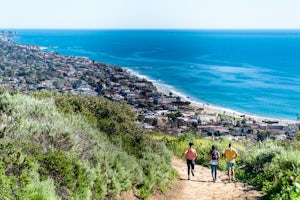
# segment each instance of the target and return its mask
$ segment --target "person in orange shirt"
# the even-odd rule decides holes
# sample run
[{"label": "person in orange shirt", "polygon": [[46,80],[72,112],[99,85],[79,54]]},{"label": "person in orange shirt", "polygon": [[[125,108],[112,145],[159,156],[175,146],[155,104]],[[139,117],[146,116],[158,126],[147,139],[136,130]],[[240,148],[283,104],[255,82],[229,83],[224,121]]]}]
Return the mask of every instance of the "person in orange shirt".
[{"label": "person in orange shirt", "polygon": [[194,170],[195,160],[197,156],[197,152],[196,151],[193,147],[193,143],[191,141],[189,144],[189,150],[188,148],[185,152],[185,156],[187,160],[188,174],[188,180],[190,180],[190,171],[193,177],[194,175]]},{"label": "person in orange shirt", "polygon": [[226,163],[228,172],[229,180],[230,181],[235,179],[234,176],[234,171],[235,159],[237,158],[238,154],[236,150],[236,149],[233,148],[231,143],[229,143],[229,148],[225,150],[224,155],[226,159]]}]

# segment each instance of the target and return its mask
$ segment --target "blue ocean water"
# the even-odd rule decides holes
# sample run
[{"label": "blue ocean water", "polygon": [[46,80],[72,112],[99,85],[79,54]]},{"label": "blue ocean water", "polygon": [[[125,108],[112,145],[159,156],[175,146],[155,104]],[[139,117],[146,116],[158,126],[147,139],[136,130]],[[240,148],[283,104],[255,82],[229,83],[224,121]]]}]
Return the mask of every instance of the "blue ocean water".
[{"label": "blue ocean water", "polygon": [[109,64],[122,66],[147,77],[162,87],[165,87],[172,91],[189,97],[191,101],[196,101],[231,109],[242,112],[267,117],[272,117],[282,119],[296,120],[296,116],[300,113],[300,30],[17,30],[19,38],[14,41],[25,44],[34,44],[44,47],[49,51],[55,51],[65,55],[85,56],[95,60]]}]

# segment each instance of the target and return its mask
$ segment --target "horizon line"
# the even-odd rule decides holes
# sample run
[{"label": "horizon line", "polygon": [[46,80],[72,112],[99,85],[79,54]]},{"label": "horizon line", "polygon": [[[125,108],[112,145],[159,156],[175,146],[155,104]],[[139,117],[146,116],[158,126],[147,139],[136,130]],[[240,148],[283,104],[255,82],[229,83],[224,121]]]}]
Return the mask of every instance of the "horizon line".
[{"label": "horizon line", "polygon": [[254,30],[252,31],[259,30],[282,30],[280,31],[289,30],[300,30],[300,28],[0,28],[0,31],[7,30],[225,30],[223,31],[230,30],[249,31]]}]

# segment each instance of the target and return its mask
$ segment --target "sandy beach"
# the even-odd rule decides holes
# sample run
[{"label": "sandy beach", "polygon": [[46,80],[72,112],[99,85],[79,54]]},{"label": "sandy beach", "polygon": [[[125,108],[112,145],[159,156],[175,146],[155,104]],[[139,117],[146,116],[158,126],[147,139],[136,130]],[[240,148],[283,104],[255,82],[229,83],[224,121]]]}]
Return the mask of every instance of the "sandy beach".
[{"label": "sandy beach", "polygon": [[[226,115],[237,119],[244,118],[247,120],[250,120],[255,121],[260,124],[264,124],[264,121],[275,121],[279,122],[277,124],[283,125],[296,124],[300,122],[290,120],[274,118],[259,116],[252,114],[243,113],[238,111],[233,110],[229,108],[226,108],[215,106],[205,103],[200,102],[192,101],[184,96],[179,96],[183,99],[182,100],[191,102],[190,106],[195,110],[202,110],[203,115],[204,114],[215,115]],[[172,93],[175,91],[170,91],[167,90],[154,83],[154,84],[157,88],[158,92],[168,95],[169,95],[170,92]]]}]

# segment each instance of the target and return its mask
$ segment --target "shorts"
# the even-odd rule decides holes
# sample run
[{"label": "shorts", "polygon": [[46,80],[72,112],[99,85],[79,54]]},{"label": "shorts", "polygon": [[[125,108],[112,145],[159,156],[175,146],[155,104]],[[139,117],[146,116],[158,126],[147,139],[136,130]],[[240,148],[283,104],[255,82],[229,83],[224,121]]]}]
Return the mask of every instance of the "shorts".
[{"label": "shorts", "polygon": [[234,164],[236,163],[232,162],[228,162],[226,163],[227,169],[228,170],[234,170]]}]

